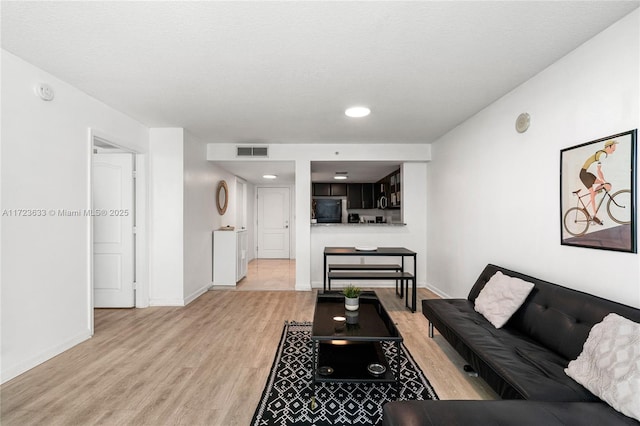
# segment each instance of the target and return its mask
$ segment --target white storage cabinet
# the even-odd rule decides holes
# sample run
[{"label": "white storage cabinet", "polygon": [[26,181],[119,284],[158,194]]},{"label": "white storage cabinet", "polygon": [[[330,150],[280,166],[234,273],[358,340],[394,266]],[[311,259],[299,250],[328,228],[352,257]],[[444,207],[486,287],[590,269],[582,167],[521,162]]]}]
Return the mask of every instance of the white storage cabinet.
[{"label": "white storage cabinet", "polygon": [[225,231],[219,230],[213,232],[213,284],[217,286],[234,286],[247,274],[248,239],[246,230],[230,231]]}]

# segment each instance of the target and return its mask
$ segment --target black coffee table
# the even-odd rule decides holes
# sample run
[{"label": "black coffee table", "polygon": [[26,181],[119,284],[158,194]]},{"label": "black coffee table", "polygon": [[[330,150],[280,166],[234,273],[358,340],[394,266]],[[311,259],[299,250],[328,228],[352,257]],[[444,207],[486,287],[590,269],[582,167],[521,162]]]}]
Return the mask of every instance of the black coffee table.
[{"label": "black coffee table", "polygon": [[[345,310],[343,293],[335,291],[318,294],[316,303],[311,336],[313,351],[312,379],[314,389],[317,382],[361,382],[394,383],[399,397],[400,381],[400,354],[402,337],[374,292],[370,291],[361,293],[358,310],[353,313]],[[393,360],[387,360],[380,343],[385,341],[395,342],[396,354]],[[350,324],[333,318],[346,317]],[[389,364],[395,360],[395,374]]]}]

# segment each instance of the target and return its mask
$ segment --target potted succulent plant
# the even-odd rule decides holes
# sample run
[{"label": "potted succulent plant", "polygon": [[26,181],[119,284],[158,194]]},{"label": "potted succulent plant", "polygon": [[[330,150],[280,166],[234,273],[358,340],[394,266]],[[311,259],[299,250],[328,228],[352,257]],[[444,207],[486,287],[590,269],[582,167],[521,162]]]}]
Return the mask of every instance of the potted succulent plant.
[{"label": "potted succulent plant", "polygon": [[345,297],[345,309],[351,311],[356,311],[359,307],[359,297],[361,290],[350,283],[348,286],[343,289],[343,293]]}]

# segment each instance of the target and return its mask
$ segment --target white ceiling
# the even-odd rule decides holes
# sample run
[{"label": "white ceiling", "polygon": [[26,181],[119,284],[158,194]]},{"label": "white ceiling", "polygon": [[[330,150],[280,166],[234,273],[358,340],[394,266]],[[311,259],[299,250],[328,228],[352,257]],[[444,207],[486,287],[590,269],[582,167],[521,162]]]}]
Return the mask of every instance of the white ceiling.
[{"label": "white ceiling", "polygon": [[[150,127],[182,127],[205,142],[316,143],[430,143],[639,6],[636,1],[328,1],[132,2],[120,1],[42,2],[1,1],[2,47]],[[347,119],[343,109],[356,103],[370,106],[372,114],[364,119]]]}]

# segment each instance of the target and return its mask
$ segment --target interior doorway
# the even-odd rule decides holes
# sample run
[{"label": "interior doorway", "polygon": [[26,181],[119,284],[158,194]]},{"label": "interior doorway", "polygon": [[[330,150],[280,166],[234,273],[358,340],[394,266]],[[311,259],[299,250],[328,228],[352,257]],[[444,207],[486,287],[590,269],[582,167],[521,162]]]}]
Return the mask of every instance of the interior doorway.
[{"label": "interior doorway", "polygon": [[257,258],[262,259],[290,259],[290,189],[287,187],[257,187]]},{"label": "interior doorway", "polygon": [[[149,305],[148,286],[148,249],[146,227],[147,222],[146,155],[133,147],[91,128],[90,135],[91,158],[90,165],[90,207],[88,211],[91,218],[89,289],[91,308],[102,307],[145,307]],[[93,329],[93,308],[91,322]]]}]

